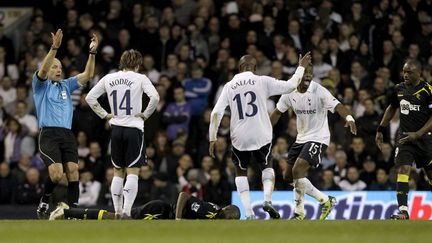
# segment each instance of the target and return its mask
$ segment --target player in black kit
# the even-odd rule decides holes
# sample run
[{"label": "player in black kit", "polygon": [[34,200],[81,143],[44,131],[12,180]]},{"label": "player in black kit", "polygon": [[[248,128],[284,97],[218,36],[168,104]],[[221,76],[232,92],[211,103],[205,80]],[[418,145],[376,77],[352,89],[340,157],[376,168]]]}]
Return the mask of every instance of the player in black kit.
[{"label": "player in black kit", "polygon": [[428,83],[420,80],[421,64],[414,61],[407,61],[403,67],[403,76],[404,82],[397,85],[389,97],[389,105],[386,110],[376,134],[376,142],[380,150],[383,143],[383,133],[396,112],[397,108],[400,108],[400,123],[399,134],[401,138],[398,142],[395,152],[396,165],[398,166],[397,179],[397,199],[399,207],[399,212],[391,216],[391,219],[404,220],[409,219],[407,200],[409,188],[408,184],[412,163],[415,162],[417,168],[422,168],[429,179],[430,184],[432,177],[432,88]]},{"label": "player in black kit", "polygon": [[[131,219],[155,220],[164,219],[240,219],[240,211],[238,207],[234,205],[229,205],[223,208],[215,204],[203,201],[197,198],[182,192],[179,195],[176,206],[159,200],[153,200],[139,207],[136,207],[131,210]],[[69,208],[67,204],[61,202],[56,209],[50,214],[50,220],[67,219],[95,219],[100,220],[115,219],[115,213],[100,209]]]}]

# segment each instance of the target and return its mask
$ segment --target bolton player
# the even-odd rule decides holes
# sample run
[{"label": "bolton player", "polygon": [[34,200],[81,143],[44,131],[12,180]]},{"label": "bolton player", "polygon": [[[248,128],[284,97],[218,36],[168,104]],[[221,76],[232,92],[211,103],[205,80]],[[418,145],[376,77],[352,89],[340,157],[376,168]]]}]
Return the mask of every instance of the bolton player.
[{"label": "bolton player", "polygon": [[421,68],[420,63],[413,61],[407,61],[403,67],[403,80],[405,81],[398,84],[389,96],[389,104],[386,110],[376,133],[376,141],[377,145],[381,150],[383,142],[383,133],[399,107],[400,109],[400,126],[399,131],[400,139],[395,151],[395,162],[398,167],[397,172],[397,199],[399,207],[399,212],[391,216],[391,219],[402,220],[409,219],[408,208],[408,196],[409,186],[408,184],[412,163],[415,162],[417,168],[423,168],[430,182],[432,178],[432,136],[431,132],[432,128],[432,87],[424,81],[420,79]]},{"label": "bolton player", "polygon": [[[229,205],[223,208],[213,203],[203,201],[197,198],[182,192],[179,195],[176,206],[159,200],[153,200],[139,207],[133,208],[131,211],[131,219],[155,220],[164,219],[234,219],[240,219],[240,211],[238,207],[234,205]],[[69,208],[67,204],[61,202],[58,207],[50,214],[50,220],[67,219],[96,219],[100,220],[111,219],[115,219],[115,213],[100,209],[89,209]]]},{"label": "bolton player", "polygon": [[304,68],[311,60],[309,51],[303,58],[300,54],[299,62],[299,66],[291,79],[287,81],[283,81],[267,76],[259,76],[254,74],[256,67],[256,59],[250,55],[246,55],[241,58],[239,62],[239,74],[235,75],[232,80],[225,85],[211,114],[211,120],[209,130],[209,138],[210,142],[209,153],[214,158],[214,148],[217,137],[217,132],[226,107],[229,106],[231,113],[230,131],[232,143],[232,148],[233,160],[236,166],[236,175],[235,182],[239,196],[246,212],[246,219],[256,219],[251,206],[249,191],[249,185],[247,177],[247,168],[250,160],[254,157],[256,162],[262,164],[262,179],[264,194],[264,200],[263,207],[264,211],[268,212],[271,218],[280,218],[279,213],[272,207],[271,200],[275,176],[270,158],[272,134],[272,128],[267,111],[266,102],[268,97],[291,92],[295,89],[303,76]]},{"label": "bolton player", "polygon": [[76,140],[71,130],[73,111],[73,107],[71,97],[72,92],[88,82],[93,75],[95,66],[95,57],[98,44],[98,40],[95,34],[91,39],[89,57],[84,72],[67,79],[62,79],[62,64],[55,56],[61,44],[63,35],[62,30],[58,29],[55,34],[51,32],[52,38],[52,45],[50,50],[44,59],[38,71],[33,75],[32,86],[38,121],[38,125],[40,129],[38,141],[41,156],[48,169],[49,176],[45,184],[44,193],[37,209],[38,218],[46,218],[48,215],[49,203],[49,199],[54,189],[61,179],[65,170],[68,181],[68,185],[67,200],[72,207],[76,207],[78,203],[79,191],[78,157]]},{"label": "bolton player", "polygon": [[[154,112],[159,100],[159,95],[149,79],[144,74],[137,73],[142,63],[142,55],[137,50],[127,50],[122,53],[119,65],[119,71],[105,76],[91,89],[86,98],[87,102],[93,111],[100,117],[108,120],[112,128],[111,137],[111,151],[112,163],[114,167],[114,176],[111,186],[111,191],[115,213],[120,217],[130,217],[131,213],[131,209],[137,193],[138,185],[138,173],[145,160],[144,125],[144,121]],[[103,93],[107,93],[111,110],[111,114],[101,107],[97,100]],[[142,114],[142,97],[144,91],[150,99],[149,103]],[[126,174],[126,182],[123,181]]]},{"label": "bolton player", "polygon": [[335,111],[346,120],[346,126],[350,127],[351,133],[356,134],[356,127],[354,119],[349,112],[329,91],[319,84],[313,81],[313,69],[310,63],[306,68],[301,82],[295,91],[291,93],[283,95],[278,102],[276,107],[270,116],[272,126],[276,124],[282,114],[291,107],[296,115],[297,131],[297,135],[295,143],[290,147],[287,160],[288,164],[287,168],[284,172],[284,179],[294,186],[295,208],[293,219],[301,220],[305,218],[304,207],[304,197],[305,193],[316,199],[322,206],[322,211],[319,219],[324,220],[328,215],[336,202],[336,199],[321,192],[305,177],[309,168],[316,167],[321,163],[322,151],[325,151],[330,141],[330,134],[327,116],[328,111],[334,112]]}]

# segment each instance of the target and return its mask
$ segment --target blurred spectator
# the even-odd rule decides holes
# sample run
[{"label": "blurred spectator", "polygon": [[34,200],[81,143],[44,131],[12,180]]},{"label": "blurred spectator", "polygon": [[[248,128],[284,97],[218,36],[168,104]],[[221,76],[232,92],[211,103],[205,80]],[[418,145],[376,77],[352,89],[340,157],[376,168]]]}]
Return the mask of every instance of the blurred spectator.
[{"label": "blurred spectator", "polygon": [[335,163],[335,159],[336,147],[335,143],[331,142],[327,148],[325,153],[322,159],[321,164],[323,168],[323,169],[327,169],[329,167],[334,165]]},{"label": "blurred spectator", "polygon": [[26,175],[27,171],[31,168],[33,168],[31,165],[31,158],[29,155],[25,154],[21,154],[19,159],[18,163],[15,168],[13,168],[11,173],[12,173],[18,184],[22,184],[25,183],[26,179]]},{"label": "blurred spectator", "polygon": [[174,98],[175,102],[168,104],[168,105],[163,114],[162,120],[167,126],[167,130],[166,128],[168,139],[171,141],[177,138],[179,133],[187,133],[189,128],[189,123],[191,116],[191,108],[190,103],[186,102],[185,95],[185,91],[183,87],[179,85],[173,89]]},{"label": "blurred spectator", "polygon": [[[203,200],[203,191],[204,193],[203,186],[199,180],[199,170],[197,169],[192,169],[188,171],[187,176],[187,184],[186,184],[183,186],[181,191],[184,192],[188,193],[188,194]],[[182,183],[179,184],[182,185]]]},{"label": "blurred spectator", "polygon": [[22,127],[20,123],[14,118],[9,118],[6,122],[4,126],[0,127],[0,140],[4,141],[4,158],[7,163],[11,164],[11,167],[15,167],[19,159],[21,152],[21,148],[23,139],[28,133],[27,127]]},{"label": "blurred spectator", "polygon": [[134,202],[134,206],[139,206],[143,205],[151,200],[151,191],[153,186],[152,167],[148,165],[145,165],[140,168],[140,170],[138,184],[138,189],[137,196]]},{"label": "blurred spectator", "polygon": [[327,168],[334,172],[334,180],[337,184],[338,183],[346,177],[347,173],[347,157],[346,153],[342,150],[337,150],[335,154],[335,163],[334,165]]},{"label": "blurred spectator", "polygon": [[155,63],[153,57],[150,55],[145,55],[143,58],[143,73],[150,79],[152,83],[157,83],[159,80],[160,75],[159,71],[154,67]]},{"label": "blurred spectator", "polygon": [[170,203],[176,203],[177,199],[177,196],[178,192],[176,188],[172,183],[168,181],[168,176],[164,173],[159,173],[154,176],[154,180],[152,190],[152,200],[161,200]]},{"label": "blurred spectator", "polygon": [[356,168],[361,168],[362,163],[365,159],[367,156],[367,154],[365,150],[365,143],[363,138],[361,137],[353,137],[350,150],[348,153],[348,161],[350,165],[353,165],[358,167]]},{"label": "blurred spectator", "polygon": [[320,190],[322,190],[327,191],[325,190],[332,191],[338,191],[342,189],[335,183],[335,180],[333,170],[327,169],[323,171],[322,178],[322,182],[320,186]]},{"label": "blurred spectator", "polygon": [[5,108],[6,112],[10,114],[15,114],[17,105],[19,102],[23,102],[26,104],[26,108],[25,112],[26,112],[30,114],[34,114],[35,110],[33,98],[29,96],[28,95],[28,91],[26,86],[21,85],[16,87],[16,99],[8,104]]},{"label": "blurred spectator", "polygon": [[36,137],[38,133],[38,123],[36,117],[28,113],[28,109],[27,104],[25,101],[19,101],[16,105],[15,119],[17,119],[22,126],[27,128],[25,129],[28,130],[28,135],[32,137]]},{"label": "blurred spectator", "polygon": [[80,173],[79,190],[80,188],[80,190],[78,203],[80,207],[88,207],[95,206],[97,202],[98,196],[100,192],[101,188],[101,183],[97,181],[93,180],[93,175],[90,171],[86,170],[85,170]]},{"label": "blurred spectator", "polygon": [[212,167],[210,170],[210,179],[206,185],[204,187],[204,200],[207,201],[223,206],[231,203],[231,190],[230,186],[226,181],[222,179],[221,173],[218,167]]},{"label": "blurred spectator", "polygon": [[[1,78],[0,95],[3,99],[4,105],[8,105],[10,103],[14,102],[16,99],[16,88],[15,88],[12,80],[11,77],[8,76],[4,76]],[[1,47],[0,49],[1,51]]]},{"label": "blurred spectator", "polygon": [[[10,77],[11,81],[15,84],[16,82],[19,78],[19,74],[17,65],[12,62],[7,61],[8,54],[7,53],[8,51],[12,52],[14,50],[12,49],[8,49],[0,44],[0,80],[7,76]],[[0,27],[0,37],[0,39],[2,35],[1,33],[1,29],[4,27]],[[11,53],[11,57],[13,58],[13,53]]]},{"label": "blurred spectator", "polygon": [[99,182],[102,182],[104,177],[105,163],[106,163],[105,158],[102,154],[101,152],[101,148],[98,142],[94,141],[90,142],[89,149],[89,154],[85,160],[85,168],[90,171],[92,175],[92,179],[93,179]]},{"label": "blurred spectator", "polygon": [[18,184],[17,189],[15,195],[15,203],[20,204],[35,204],[39,203],[39,201],[43,193],[43,185],[40,181],[40,174],[38,170],[34,168],[31,168],[27,170],[26,175],[26,181]]},{"label": "blurred spectator", "polygon": [[[373,145],[375,141],[375,136],[376,130],[380,122],[380,118],[375,110],[374,103],[372,99],[369,98],[364,101],[365,109],[363,116],[359,117],[356,122],[358,129],[358,135],[361,136],[366,144]],[[369,155],[374,155],[377,151],[376,146],[367,146],[365,149]]]},{"label": "blurred spectator", "polygon": [[112,201],[112,197],[110,189],[112,180],[114,176],[114,172],[113,168],[109,168],[105,171],[105,175],[104,180],[101,185],[101,190],[100,190],[97,202],[98,205],[100,205],[112,207],[113,205]]},{"label": "blurred spectator", "polygon": [[347,177],[338,183],[339,187],[344,191],[359,191],[363,190],[367,187],[366,183],[359,179],[359,173],[357,167],[353,166],[352,166],[348,168],[347,173]]},{"label": "blurred spectator", "polygon": [[85,132],[81,131],[79,131],[77,135],[77,139],[78,155],[80,157],[86,157],[89,155],[90,151],[90,150],[87,143],[87,136]]},{"label": "blurred spectator", "polygon": [[362,167],[359,178],[360,178],[360,180],[366,183],[368,187],[369,187],[376,177],[376,164],[374,160],[369,156],[363,161]]},{"label": "blurred spectator", "polygon": [[11,173],[10,168],[8,163],[4,162],[0,163],[0,204],[9,204],[11,203],[13,198],[14,198],[14,194],[16,191],[16,185],[17,183],[15,178],[13,174]]},{"label": "blurred spectator", "polygon": [[395,186],[388,180],[388,176],[387,171],[381,168],[378,168],[376,171],[376,178],[369,187],[368,189],[371,190],[378,190],[382,191],[387,190],[395,190]]}]

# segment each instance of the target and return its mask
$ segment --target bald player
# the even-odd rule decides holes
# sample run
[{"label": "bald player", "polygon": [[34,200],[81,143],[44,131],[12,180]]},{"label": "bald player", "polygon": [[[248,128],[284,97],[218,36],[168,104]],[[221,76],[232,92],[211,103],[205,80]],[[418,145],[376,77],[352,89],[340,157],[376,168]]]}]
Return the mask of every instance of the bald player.
[{"label": "bald player", "polygon": [[245,210],[246,219],[254,219],[256,218],[251,206],[249,191],[249,185],[247,177],[247,169],[251,159],[254,158],[256,162],[260,164],[262,169],[262,179],[264,194],[263,210],[269,213],[270,217],[275,219],[280,218],[279,213],[272,207],[271,198],[274,185],[274,180],[275,176],[270,158],[272,134],[272,127],[266,105],[268,97],[292,92],[301,81],[305,68],[312,60],[309,51],[303,58],[300,54],[299,61],[299,66],[291,79],[287,81],[283,81],[267,76],[260,76],[253,74],[256,70],[256,59],[250,55],[246,55],[241,58],[239,62],[239,74],[235,75],[232,80],[225,85],[217,102],[211,114],[211,120],[209,130],[209,138],[210,142],[209,153],[214,158],[214,149],[217,138],[217,132],[226,107],[229,107],[231,112],[230,131],[232,143],[232,157],[236,167],[236,176],[235,181],[238,193]]},{"label": "bald player", "polygon": [[381,150],[383,142],[383,135],[391,120],[400,107],[400,117],[399,140],[395,152],[395,163],[398,168],[397,173],[397,187],[396,187],[399,212],[391,216],[391,219],[400,220],[409,220],[408,207],[409,177],[413,162],[415,162],[417,168],[422,168],[429,179],[429,182],[432,186],[432,132],[432,87],[427,83],[420,79],[421,64],[415,61],[407,61],[403,67],[403,79],[404,81],[395,86],[389,97],[389,105],[386,110],[376,133],[376,141],[377,145]]},{"label": "bald player", "polygon": [[38,207],[37,212],[39,218],[48,218],[49,198],[53,191],[65,172],[68,180],[68,202],[71,207],[76,207],[78,203],[79,193],[78,155],[77,150],[76,140],[71,130],[72,123],[73,109],[71,97],[72,92],[88,82],[93,75],[95,66],[95,57],[98,44],[97,36],[93,35],[90,45],[89,56],[84,72],[67,79],[62,79],[62,64],[55,56],[61,44],[63,35],[60,29],[55,34],[51,32],[52,38],[52,45],[50,50],[44,59],[40,69],[33,74],[32,86],[38,121],[38,125],[40,129],[38,144],[41,157],[48,169],[49,176],[45,184],[45,190]]}]

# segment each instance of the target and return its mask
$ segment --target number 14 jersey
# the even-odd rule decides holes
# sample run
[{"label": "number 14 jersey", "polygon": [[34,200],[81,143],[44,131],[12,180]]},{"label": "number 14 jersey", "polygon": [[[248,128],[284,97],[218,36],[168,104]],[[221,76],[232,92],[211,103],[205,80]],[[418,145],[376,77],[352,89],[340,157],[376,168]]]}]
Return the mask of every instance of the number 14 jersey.
[{"label": "number 14 jersey", "polygon": [[229,106],[231,112],[230,129],[232,144],[238,151],[249,151],[256,150],[271,142],[272,138],[272,128],[266,105],[268,97],[291,92],[295,90],[303,75],[304,71],[304,67],[298,67],[295,73],[289,81],[283,81],[267,76],[260,76],[256,75],[251,72],[243,72],[234,76],[232,80],[226,83],[216,104],[212,112],[211,117],[209,131],[209,137],[210,141],[215,141],[217,136],[217,131],[226,107]]},{"label": "number 14 jersey", "polygon": [[103,118],[109,113],[100,106],[97,100],[102,94],[107,93],[108,98],[113,118],[108,122],[112,125],[137,128],[143,131],[144,127],[143,119],[139,117],[135,117],[136,114],[141,113],[142,109],[142,98],[143,92],[149,96],[150,101],[144,112],[144,115],[146,119],[153,113],[159,100],[158,94],[151,82],[145,75],[130,71],[119,71],[114,73],[104,76],[91,90],[88,94],[86,100],[95,113],[100,117]]}]

